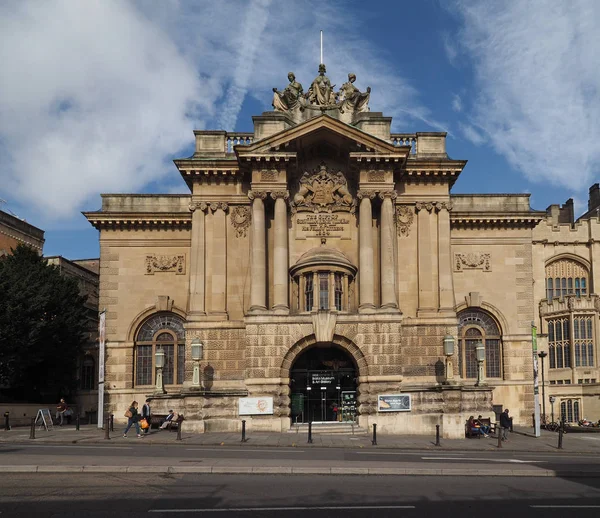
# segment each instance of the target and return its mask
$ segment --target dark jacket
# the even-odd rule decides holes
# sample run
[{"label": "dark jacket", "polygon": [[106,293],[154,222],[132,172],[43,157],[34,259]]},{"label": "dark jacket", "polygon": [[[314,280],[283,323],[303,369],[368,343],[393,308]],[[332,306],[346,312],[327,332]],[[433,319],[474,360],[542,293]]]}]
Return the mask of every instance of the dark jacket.
[{"label": "dark jacket", "polygon": [[503,412],[500,416],[500,426],[504,428],[510,428],[511,424],[511,419],[507,413]]},{"label": "dark jacket", "polygon": [[147,418],[149,418],[151,415],[151,409],[149,404],[144,404],[142,408],[142,417]]},{"label": "dark jacket", "polygon": [[128,408],[132,415],[132,417],[128,418],[133,422],[137,422],[139,421],[141,416],[140,415],[135,407],[131,406],[133,407]]}]

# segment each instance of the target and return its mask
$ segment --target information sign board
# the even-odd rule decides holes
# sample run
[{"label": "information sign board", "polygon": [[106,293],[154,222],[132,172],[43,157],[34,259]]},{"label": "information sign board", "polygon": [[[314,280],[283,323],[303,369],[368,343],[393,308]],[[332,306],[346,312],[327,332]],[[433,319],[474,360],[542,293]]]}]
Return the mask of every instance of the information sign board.
[{"label": "information sign board", "polygon": [[378,395],[378,412],[394,412],[411,411],[411,394],[387,394],[385,395]]},{"label": "information sign board", "polygon": [[53,428],[53,423],[51,415],[49,409],[39,409],[37,413],[36,420],[36,424],[39,424],[40,429],[43,426],[47,432]]},{"label": "information sign board", "polygon": [[273,415],[273,397],[248,397],[246,398],[239,398],[239,415]]}]

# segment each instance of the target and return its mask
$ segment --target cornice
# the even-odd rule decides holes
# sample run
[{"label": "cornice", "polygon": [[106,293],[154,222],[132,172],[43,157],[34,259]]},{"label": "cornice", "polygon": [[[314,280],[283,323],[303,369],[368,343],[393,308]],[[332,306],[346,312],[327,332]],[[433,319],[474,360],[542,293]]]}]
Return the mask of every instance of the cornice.
[{"label": "cornice", "polygon": [[94,227],[99,230],[116,229],[181,229],[183,230],[191,228],[191,213],[166,213],[162,214],[152,213],[132,213],[128,214],[93,212],[84,212],[83,214]]},{"label": "cornice", "polygon": [[450,218],[451,226],[455,228],[490,228],[494,227],[515,228],[535,228],[544,217],[535,215],[485,214],[471,214],[456,212],[452,212]]}]

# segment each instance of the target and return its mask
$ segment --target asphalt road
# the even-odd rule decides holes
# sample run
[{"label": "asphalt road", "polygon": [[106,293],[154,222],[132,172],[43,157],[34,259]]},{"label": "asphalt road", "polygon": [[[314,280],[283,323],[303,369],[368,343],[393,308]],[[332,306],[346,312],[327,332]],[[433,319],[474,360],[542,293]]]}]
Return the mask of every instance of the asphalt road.
[{"label": "asphalt road", "polygon": [[324,448],[289,448],[215,447],[143,444],[143,440],[132,441],[118,445],[95,445],[7,444],[0,445],[0,460],[3,465],[121,465],[125,464],[142,466],[163,465],[189,465],[207,463],[227,466],[249,464],[271,466],[324,466],[346,464],[350,466],[375,465],[394,467],[409,464],[423,467],[472,465],[473,469],[499,467],[509,465],[513,468],[525,466],[557,470],[578,470],[583,471],[600,470],[600,455],[554,452],[514,452],[499,450],[491,452],[459,451],[446,452],[433,450],[413,451]]},{"label": "asphalt road", "polygon": [[597,517],[600,510],[600,478],[570,480],[558,478],[508,478],[412,477],[277,476],[211,475],[156,475],[152,474],[120,475],[80,475],[13,474],[0,478],[0,517],[30,518],[35,517],[141,517],[202,516],[270,518],[282,516],[328,518],[400,517],[443,516],[465,516],[546,518],[570,516]]}]

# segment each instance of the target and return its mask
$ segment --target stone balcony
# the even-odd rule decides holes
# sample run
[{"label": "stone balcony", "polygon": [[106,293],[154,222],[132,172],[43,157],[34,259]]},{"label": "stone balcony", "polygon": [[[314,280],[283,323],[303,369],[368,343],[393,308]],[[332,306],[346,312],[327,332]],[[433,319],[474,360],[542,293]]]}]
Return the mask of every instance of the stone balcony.
[{"label": "stone balcony", "polygon": [[554,298],[550,300],[546,299],[542,299],[539,304],[540,310],[540,316],[542,317],[573,312],[595,312],[600,311],[600,297],[594,294],[589,296],[579,297],[572,295],[559,298]]}]

